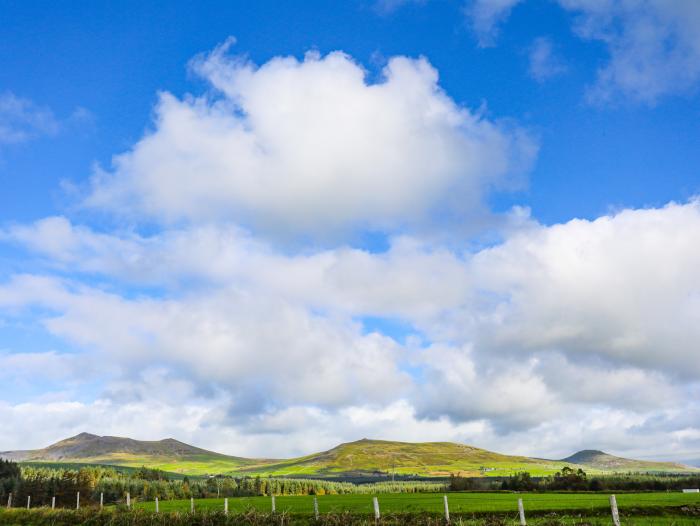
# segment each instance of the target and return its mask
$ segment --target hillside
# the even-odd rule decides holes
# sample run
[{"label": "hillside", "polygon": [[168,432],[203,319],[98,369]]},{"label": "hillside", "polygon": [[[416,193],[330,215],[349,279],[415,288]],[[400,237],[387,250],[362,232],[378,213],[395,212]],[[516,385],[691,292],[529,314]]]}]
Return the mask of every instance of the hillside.
[{"label": "hillside", "polygon": [[629,459],[608,454],[602,451],[596,450],[582,450],[562,460],[562,462],[581,465],[586,467],[608,471],[613,471],[622,472],[626,471],[663,472],[671,472],[686,471],[693,468],[676,463],[670,462],[658,462]]},{"label": "hillside", "polygon": [[87,433],[81,434],[62,440],[42,449],[0,452],[0,457],[25,462],[63,462],[97,464],[138,467],[143,465],[177,473],[204,474],[235,470],[241,467],[254,465],[264,461],[235,457],[209,451],[189,445],[171,438],[157,441],[142,441],[129,438],[108,436],[99,436]]},{"label": "hillside", "polygon": [[565,466],[582,467],[590,474],[619,471],[683,472],[695,469],[673,463],[641,461],[612,456],[600,451],[590,450],[581,451],[563,460],[552,460],[506,455],[462,444],[447,442],[412,443],[364,439],[339,445],[329,450],[302,457],[284,460],[251,459],[226,455],[206,450],[171,439],[155,441],[142,441],[126,438],[82,433],[42,449],[0,452],[0,457],[26,462],[100,464],[134,467],[145,466],[175,473],[198,475],[209,474],[299,476],[347,476],[390,475],[447,476],[451,474],[466,476],[503,476],[524,470],[536,476],[553,474]]},{"label": "hillside", "polygon": [[382,473],[415,474],[426,476],[446,476],[450,474],[458,474],[464,476],[503,475],[526,469],[534,475],[553,473],[562,468],[565,464],[559,461],[533,459],[526,457],[505,455],[462,444],[446,442],[411,443],[362,439],[358,441],[342,444],[330,450],[295,459],[287,460],[253,468],[241,468],[245,471],[277,475],[330,475],[347,474],[361,475]]}]

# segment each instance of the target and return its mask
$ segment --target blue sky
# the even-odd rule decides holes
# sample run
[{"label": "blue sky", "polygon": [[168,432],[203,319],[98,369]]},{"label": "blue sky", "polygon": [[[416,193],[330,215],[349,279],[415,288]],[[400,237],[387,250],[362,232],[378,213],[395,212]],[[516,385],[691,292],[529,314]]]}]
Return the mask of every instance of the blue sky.
[{"label": "blue sky", "polygon": [[[684,364],[697,358],[700,285],[695,270],[700,262],[700,146],[698,92],[700,81],[700,11],[692,0],[587,3],[579,0],[387,0],[353,2],[211,2],[77,2],[68,7],[46,2],[0,2],[0,357],[5,364],[0,378],[14,386],[0,398],[0,416],[13,425],[0,434],[0,449],[37,445],[80,431],[153,439],[171,435],[237,455],[296,455],[365,436],[412,440],[459,440],[494,449],[555,456],[588,446],[625,454],[686,460],[700,457],[699,371]],[[142,427],[140,415],[161,414]]]}]

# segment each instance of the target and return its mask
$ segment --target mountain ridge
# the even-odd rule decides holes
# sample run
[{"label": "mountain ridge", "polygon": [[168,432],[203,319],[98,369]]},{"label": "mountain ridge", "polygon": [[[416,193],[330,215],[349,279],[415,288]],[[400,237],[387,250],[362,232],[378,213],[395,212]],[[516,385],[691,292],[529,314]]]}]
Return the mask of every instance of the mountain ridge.
[{"label": "mountain ridge", "polygon": [[328,450],[290,459],[254,459],[228,455],[193,446],[172,438],[153,441],[142,441],[124,437],[101,436],[83,432],[40,449],[0,452],[0,457],[23,462],[74,462],[138,467],[144,466],[185,474],[223,474],[293,476],[329,476],[390,474],[425,476],[480,476],[509,475],[518,471],[528,471],[534,476],[550,475],[568,465],[582,468],[592,473],[628,471],[667,472],[700,471],[695,468],[671,462],[643,461],[614,456],[599,450],[581,450],[561,460],[554,460],[498,453],[466,444],[450,442],[403,442],[363,438],[359,440],[340,444]]}]

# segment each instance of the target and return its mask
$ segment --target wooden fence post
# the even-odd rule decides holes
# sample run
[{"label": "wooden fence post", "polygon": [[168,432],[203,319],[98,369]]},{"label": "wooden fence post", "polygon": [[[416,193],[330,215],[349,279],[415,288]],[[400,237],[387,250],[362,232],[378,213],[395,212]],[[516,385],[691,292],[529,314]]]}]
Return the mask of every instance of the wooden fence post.
[{"label": "wooden fence post", "polygon": [[100,509],[103,509],[103,501],[104,495],[102,491],[100,494]]},{"label": "wooden fence post", "polygon": [[30,509],[31,500],[31,496],[28,495],[27,498],[27,509]]},{"label": "wooden fence post", "polygon": [[76,497],[76,509],[80,509],[80,492],[77,492]]},{"label": "wooden fence post", "polygon": [[448,524],[450,521],[450,519],[448,501],[447,495],[444,495],[444,509],[445,519]]},{"label": "wooden fence post", "polygon": [[11,508],[12,504],[12,495],[11,491],[8,495],[7,508]]},{"label": "wooden fence post", "polygon": [[193,513],[194,513],[195,509],[194,499],[195,498],[191,497],[191,501],[190,512]]},{"label": "wooden fence post", "polygon": [[159,513],[159,501],[158,497],[155,497],[155,512],[158,513]]},{"label": "wooden fence post", "polygon": [[56,498],[54,495],[52,498],[51,508],[52,510],[55,509]]},{"label": "wooden fence post", "polygon": [[130,492],[127,492],[126,499],[127,507],[130,511],[131,508],[131,505]]},{"label": "wooden fence post", "polygon": [[228,515],[229,508],[228,504],[228,500],[227,496],[224,500],[224,511],[225,515]]},{"label": "wooden fence post", "polygon": [[313,500],[314,515],[316,520],[320,519],[319,518],[319,512],[317,496],[314,495]]},{"label": "wooden fence post", "polygon": [[526,526],[526,522],[524,509],[523,502],[522,498],[518,498],[518,507],[520,523],[520,526]]},{"label": "wooden fence post", "polygon": [[271,509],[272,513],[275,513],[276,511],[276,505],[275,496],[273,493],[271,496]]},{"label": "wooden fence post", "polygon": [[620,526],[620,522],[618,508],[615,495],[610,495],[610,500],[611,510],[613,522],[615,526]]},{"label": "wooden fence post", "polygon": [[378,499],[375,495],[375,497],[373,497],[373,503],[375,519],[375,523],[379,522],[380,516],[380,511],[379,506]]}]

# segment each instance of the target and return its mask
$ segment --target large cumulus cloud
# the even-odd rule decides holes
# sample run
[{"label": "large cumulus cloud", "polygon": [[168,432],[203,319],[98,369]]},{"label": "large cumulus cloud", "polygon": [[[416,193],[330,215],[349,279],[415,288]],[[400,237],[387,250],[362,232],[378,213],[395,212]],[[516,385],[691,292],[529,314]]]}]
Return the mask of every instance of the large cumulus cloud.
[{"label": "large cumulus cloud", "polygon": [[241,58],[227,56],[231,40],[211,53],[194,60],[192,68],[212,85],[211,96],[178,98],[168,93],[161,93],[153,129],[127,153],[116,156],[111,170],[97,174],[87,204],[146,215],[167,221],[229,218],[268,231],[301,236],[326,235],[356,228],[391,229],[434,221],[436,212],[444,218],[453,215],[462,218],[482,211],[481,198],[487,188],[512,186],[531,162],[537,150],[533,139],[515,126],[498,123],[455,103],[439,86],[437,71],[423,58],[394,57],[388,61],[378,82],[369,83],[366,71],[349,56],[337,51],[324,56],[310,52],[300,61],[292,57],[277,57],[258,67]]}]

